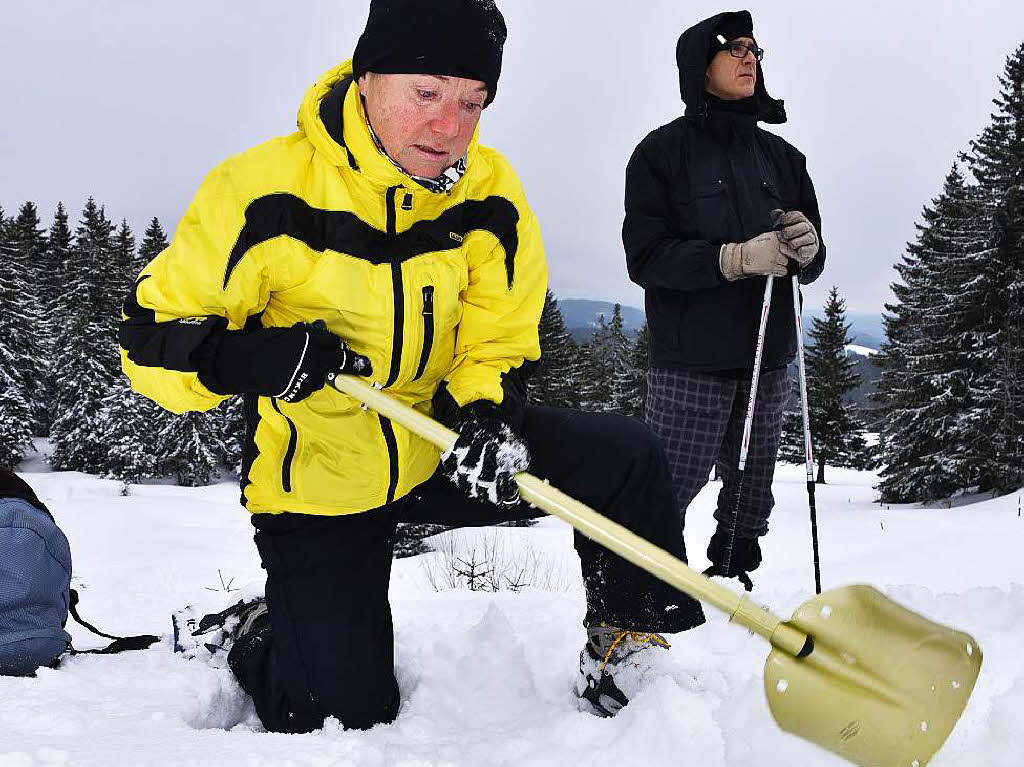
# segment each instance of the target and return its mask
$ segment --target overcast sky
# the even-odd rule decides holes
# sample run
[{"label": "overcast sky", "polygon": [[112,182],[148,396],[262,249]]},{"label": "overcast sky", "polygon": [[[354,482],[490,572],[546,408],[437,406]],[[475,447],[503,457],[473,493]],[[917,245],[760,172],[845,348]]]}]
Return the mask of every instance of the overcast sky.
[{"label": "overcast sky", "polygon": [[[294,130],[296,110],[305,91],[323,70],[349,57],[367,16],[368,0],[178,0],[174,2],[143,0],[3,0],[0,10],[0,103],[0,202],[8,215],[27,199],[39,204],[47,226],[57,201],[63,200],[76,221],[87,196],[93,194],[115,220],[126,218],[139,235],[154,214],[173,233],[199,181],[214,163],[251,145]],[[772,128],[804,152],[818,193],[829,257],[824,275],[809,293],[809,304],[819,305],[828,285],[837,284],[854,311],[877,311],[889,297],[888,282],[923,205],[936,195],[952,162],[986,124],[1006,56],[1024,39],[1024,3],[1009,0],[800,2],[783,0],[750,4],[757,40],[766,49],[765,80],[772,95],[786,100],[790,123]],[[506,153],[521,175],[545,236],[553,288],[560,296],[606,298],[642,307],[642,291],[627,280],[620,236],[624,167],[633,148],[646,133],[681,114],[673,47],[681,30],[729,6],[670,0],[499,0],[510,30],[497,100],[483,115],[482,141]]]}]

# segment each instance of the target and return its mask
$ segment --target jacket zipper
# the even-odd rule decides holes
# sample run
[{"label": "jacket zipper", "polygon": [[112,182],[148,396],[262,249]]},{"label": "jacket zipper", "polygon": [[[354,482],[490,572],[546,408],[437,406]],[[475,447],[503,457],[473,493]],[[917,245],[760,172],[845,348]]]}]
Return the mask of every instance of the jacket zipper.
[{"label": "jacket zipper", "polygon": [[[384,388],[392,386],[396,381],[400,371],[404,338],[404,289],[401,261],[391,261],[394,308],[394,329],[391,368]],[[386,499],[387,504],[393,502],[397,489],[399,469],[399,459],[396,435],[391,421],[383,416],[378,416],[383,436],[387,447],[389,462],[389,481]],[[401,186],[388,187],[386,195],[386,231],[388,239],[397,235],[397,213],[395,207],[396,195]]]},{"label": "jacket zipper", "polygon": [[423,320],[423,333],[424,337],[422,350],[417,370],[413,380],[417,380],[423,375],[431,353],[434,333],[433,303],[434,291],[434,285],[423,286],[422,292],[423,302],[422,314]]},{"label": "jacket zipper", "polygon": [[[404,320],[404,291],[401,261],[392,261],[391,266],[394,303],[394,329],[392,355],[390,372],[384,388],[388,388],[394,384],[400,372],[403,342]],[[386,194],[387,234],[389,238],[397,235],[395,200],[399,186],[389,187]]]},{"label": "jacket zipper", "polygon": [[287,449],[282,464],[282,488],[285,493],[291,493],[292,489],[291,480],[291,475],[292,465],[297,447],[297,430],[292,420],[282,413],[275,398],[270,400],[275,411],[285,419],[289,427],[290,435]]}]

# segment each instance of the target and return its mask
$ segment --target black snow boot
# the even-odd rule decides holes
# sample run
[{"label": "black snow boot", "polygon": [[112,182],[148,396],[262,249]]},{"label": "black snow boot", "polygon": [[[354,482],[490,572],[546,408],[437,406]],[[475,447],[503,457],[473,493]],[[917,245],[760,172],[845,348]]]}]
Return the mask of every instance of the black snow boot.
[{"label": "black snow boot", "polygon": [[218,613],[206,614],[200,618],[194,607],[187,607],[171,615],[174,633],[174,651],[190,658],[207,658],[231,651],[233,645],[242,637],[269,626],[269,614],[264,598],[241,600]]},{"label": "black snow boot", "polygon": [[650,651],[657,648],[669,648],[669,644],[664,637],[656,633],[631,631],[603,625],[587,626],[588,640],[580,655],[580,670],[576,685],[576,692],[580,699],[580,708],[603,717],[611,717],[618,713],[646,683],[652,669],[654,657]]}]

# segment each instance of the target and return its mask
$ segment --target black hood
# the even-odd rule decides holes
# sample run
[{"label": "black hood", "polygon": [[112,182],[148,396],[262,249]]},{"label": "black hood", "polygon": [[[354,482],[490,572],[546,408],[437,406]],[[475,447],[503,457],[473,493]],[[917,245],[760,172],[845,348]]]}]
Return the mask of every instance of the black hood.
[{"label": "black hood", "polygon": [[[680,81],[680,94],[686,106],[684,116],[702,122],[708,117],[708,106],[704,96],[705,74],[707,69],[714,31],[727,13],[723,12],[702,21],[682,33],[677,44],[676,55]],[[754,95],[757,119],[765,123],[776,124],[784,123],[787,119],[783,100],[773,99],[766,90],[761,62],[757,62],[757,78]],[[748,15],[749,11],[738,11]]]}]

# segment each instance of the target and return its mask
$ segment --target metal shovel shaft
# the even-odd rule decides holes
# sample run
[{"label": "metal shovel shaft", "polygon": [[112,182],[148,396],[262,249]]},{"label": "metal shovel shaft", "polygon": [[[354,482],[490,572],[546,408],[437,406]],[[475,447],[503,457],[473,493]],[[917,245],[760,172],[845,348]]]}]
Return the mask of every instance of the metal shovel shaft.
[{"label": "metal shovel shaft", "polygon": [[[765,608],[698,573],[680,560],[533,475],[524,472],[517,475],[516,479],[523,499],[568,523],[584,535],[687,594],[728,614],[731,620],[767,639],[777,650],[798,658],[808,651],[809,642],[807,634],[786,623]],[[453,446],[459,435],[438,422],[356,377],[347,374],[328,377],[330,385],[406,428],[446,452]]]}]

